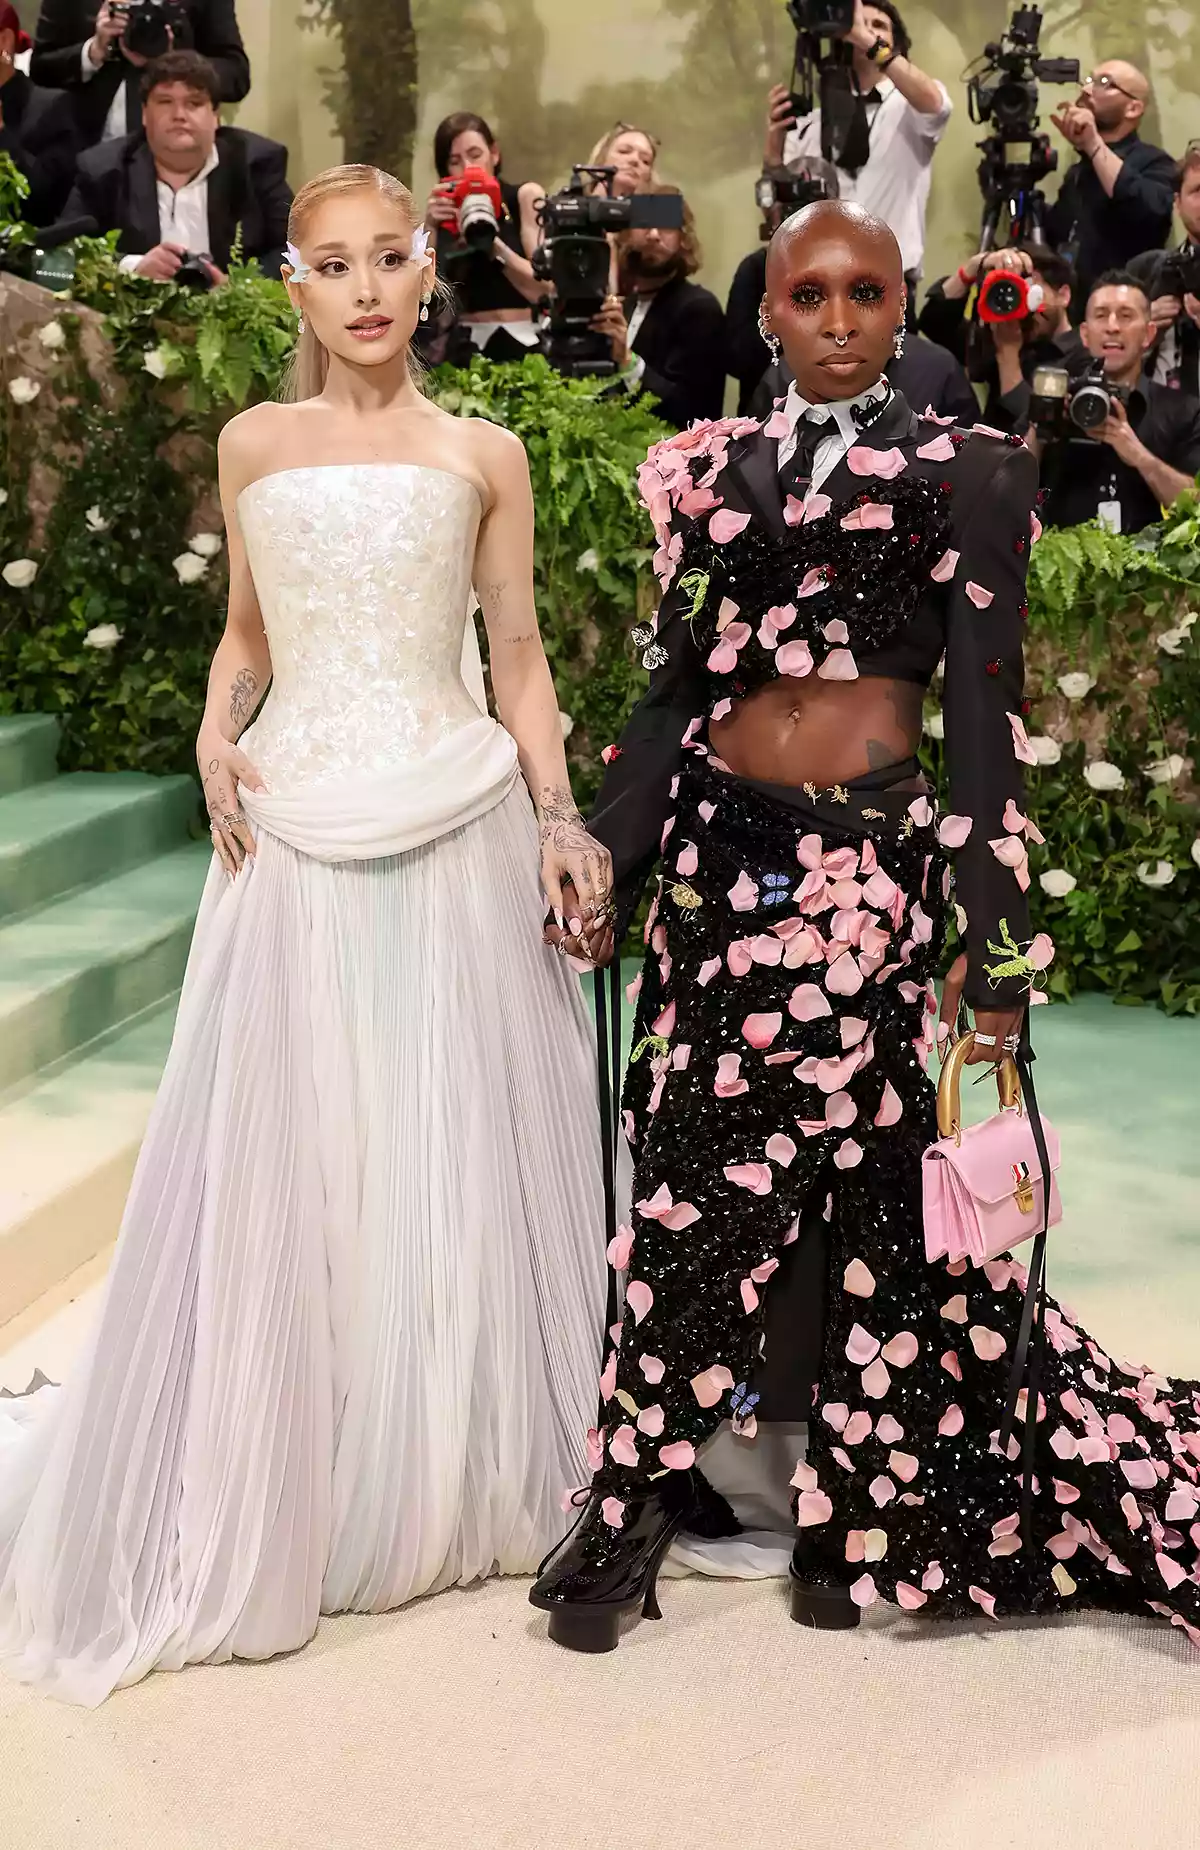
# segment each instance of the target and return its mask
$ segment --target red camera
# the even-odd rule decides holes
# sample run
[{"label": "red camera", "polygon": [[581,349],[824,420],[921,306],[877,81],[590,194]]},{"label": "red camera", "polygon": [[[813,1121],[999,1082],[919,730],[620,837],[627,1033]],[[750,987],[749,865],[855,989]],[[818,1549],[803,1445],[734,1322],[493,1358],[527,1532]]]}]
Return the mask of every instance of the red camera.
[{"label": "red camera", "polygon": [[997,268],[988,272],[979,286],[978,301],[978,317],[984,323],[998,323],[1018,321],[1040,308],[1044,300],[1044,291],[1041,285],[1021,274],[1004,268]]},{"label": "red camera", "polygon": [[455,208],[455,217],[447,229],[470,248],[489,250],[499,231],[499,222],[503,212],[503,201],[499,181],[482,167],[467,167],[456,180],[448,179],[441,182],[439,189]]}]

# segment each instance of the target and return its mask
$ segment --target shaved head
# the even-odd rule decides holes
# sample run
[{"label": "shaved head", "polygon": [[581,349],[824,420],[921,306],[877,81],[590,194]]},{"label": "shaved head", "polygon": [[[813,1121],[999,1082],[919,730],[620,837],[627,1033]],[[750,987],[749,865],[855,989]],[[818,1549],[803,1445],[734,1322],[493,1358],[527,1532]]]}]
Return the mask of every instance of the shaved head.
[{"label": "shaved head", "polygon": [[830,199],[813,202],[792,215],[778,228],[768,248],[763,314],[764,326],[778,339],[799,391],[812,403],[851,399],[877,382],[894,353],[898,331],[904,322],[906,298],[901,255],[897,240],[887,225],[857,204]]},{"label": "shaved head", "polygon": [[1096,74],[1104,73],[1108,75],[1134,98],[1144,103],[1148,100],[1150,91],[1149,81],[1137,67],[1124,60],[1108,60],[1096,67]]}]

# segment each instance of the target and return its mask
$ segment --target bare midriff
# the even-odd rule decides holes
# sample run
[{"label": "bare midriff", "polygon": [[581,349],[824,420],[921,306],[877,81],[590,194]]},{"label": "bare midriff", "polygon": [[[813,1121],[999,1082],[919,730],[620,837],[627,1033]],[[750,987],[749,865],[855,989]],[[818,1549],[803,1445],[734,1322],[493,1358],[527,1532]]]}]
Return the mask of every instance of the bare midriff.
[{"label": "bare midriff", "polygon": [[[760,781],[800,787],[809,783],[825,789],[902,763],[916,752],[921,735],[923,690],[916,682],[863,676],[852,682],[776,680],[734,703],[732,712],[709,726],[710,746],[734,774]],[[918,775],[899,781],[896,788],[924,789],[923,779]]]}]

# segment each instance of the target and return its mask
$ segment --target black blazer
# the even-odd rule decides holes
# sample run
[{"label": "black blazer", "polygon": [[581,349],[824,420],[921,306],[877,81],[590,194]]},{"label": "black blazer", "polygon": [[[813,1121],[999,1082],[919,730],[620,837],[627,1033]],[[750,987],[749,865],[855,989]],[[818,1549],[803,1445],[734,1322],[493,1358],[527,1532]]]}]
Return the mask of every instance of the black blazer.
[{"label": "black blazer", "polygon": [[1111,196],[1106,193],[1090,161],[1081,156],[1065,176],[1058,195],[1046,214],[1045,238],[1057,250],[1072,250],[1077,278],[1070,309],[1073,321],[1082,322],[1089,293],[1103,271],[1126,267],[1135,256],[1165,245],[1170,235],[1173,209],[1175,161],[1167,151],[1145,142],[1134,132],[1109,146],[1123,162]]},{"label": "black blazer", "polygon": [[[909,649],[928,673],[945,650],[944,715],[950,813],[972,818],[970,836],[956,854],[957,898],[967,914],[968,1002],[977,1007],[1013,1006],[1022,999],[1026,984],[1016,976],[994,984],[985,972],[1002,918],[1020,943],[1029,939],[1028,904],[1012,871],[995,857],[989,843],[1007,835],[1003,820],[1009,798],[1023,811],[1023,779],[1009,715],[1021,716],[1026,573],[1038,466],[1024,445],[977,431],[959,442],[951,458],[920,458],[916,451],[947,434],[945,427],[916,416],[899,393],[863,439],[874,449],[900,448],[906,457],[906,476],[949,485],[947,547],[960,555],[948,582],[929,581],[903,636],[886,646],[889,656]],[[618,942],[659,857],[663,827],[671,811],[671,783],[682,766],[683,736],[694,719],[708,714],[714,696],[702,651],[689,620],[693,599],[680,585],[689,565],[689,542],[711,511],[690,519],[674,510],[669,525],[685,549],[658,610],[655,644],[663,654],[612,755],[588,826],[613,854]],[[777,444],[756,427],[730,439],[726,462],[711,489],[720,503],[780,540],[798,533],[786,525]],[[872,479],[854,475],[843,459],[821,491],[849,508]],[[991,591],[991,602],[981,609],[967,592]],[[758,612],[742,607],[752,627]]]},{"label": "black blazer", "polygon": [[[292,194],[286,180],[287,150],[283,145],[247,131],[222,126],[216,136],[219,164],[207,180],[210,255],[219,268],[226,269],[239,224],[242,229],[242,253],[245,260],[256,259],[267,274],[279,277]],[[79,157],[75,184],[64,216],[92,216],[104,231],[119,230],[121,254],[142,254],[161,242],[154,161],[144,135],[140,133],[91,147]]]},{"label": "black blazer", "polygon": [[[952,419],[959,428],[971,428],[979,419],[979,404],[964,370],[951,353],[909,329],[903,354],[889,360],[885,372],[896,391],[901,392],[910,406],[939,417]],[[782,360],[769,364],[752,395],[748,414],[766,419],[777,399],[787,393],[793,375]]]},{"label": "black blazer", "polygon": [[[74,91],[74,115],[83,147],[98,141],[115,95],[132,67],[121,55],[107,61],[89,81],[82,78],[81,51],[92,35],[99,10],[96,0],[42,0],[29,72],[34,84]],[[214,65],[223,102],[239,102],[250,89],[250,69],[236,17],[236,0],[184,0],[191,23],[191,46]]]},{"label": "black blazer", "polygon": [[[632,345],[632,351],[646,362],[641,387],[659,400],[659,416],[681,429],[695,420],[719,417],[723,406],[725,371],[723,336],[724,317],[719,301],[711,292],[685,278],[675,278],[656,292]],[[637,297],[626,300],[626,313],[630,313]]]},{"label": "black blazer", "polygon": [[15,71],[0,91],[3,121],[0,125],[0,153],[9,155],[29,182],[31,191],[22,208],[26,221],[42,228],[59,218],[71,187],[77,150],[69,98],[59,91],[40,89],[20,70]]}]

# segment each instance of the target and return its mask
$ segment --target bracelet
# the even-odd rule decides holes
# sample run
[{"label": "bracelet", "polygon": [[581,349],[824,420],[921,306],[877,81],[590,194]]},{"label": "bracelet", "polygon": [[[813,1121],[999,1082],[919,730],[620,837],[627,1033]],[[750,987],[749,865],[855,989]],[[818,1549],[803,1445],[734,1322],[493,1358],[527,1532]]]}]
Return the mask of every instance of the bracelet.
[{"label": "bracelet", "polygon": [[963,286],[968,289],[974,284],[976,278],[966,273],[964,266],[960,264],[957,271],[958,279]]}]

